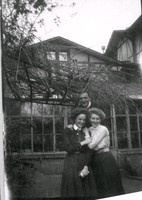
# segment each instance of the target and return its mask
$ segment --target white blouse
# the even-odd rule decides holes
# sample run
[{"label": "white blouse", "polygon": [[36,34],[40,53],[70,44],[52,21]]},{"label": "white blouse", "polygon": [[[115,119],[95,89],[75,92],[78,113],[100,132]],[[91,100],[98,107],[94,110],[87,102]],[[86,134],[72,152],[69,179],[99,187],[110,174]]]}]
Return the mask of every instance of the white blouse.
[{"label": "white blouse", "polygon": [[106,127],[102,125],[98,125],[96,128],[92,127],[89,128],[89,131],[91,135],[91,143],[88,144],[89,148],[99,152],[104,152],[109,151],[110,141],[109,132],[107,128],[108,127]]}]

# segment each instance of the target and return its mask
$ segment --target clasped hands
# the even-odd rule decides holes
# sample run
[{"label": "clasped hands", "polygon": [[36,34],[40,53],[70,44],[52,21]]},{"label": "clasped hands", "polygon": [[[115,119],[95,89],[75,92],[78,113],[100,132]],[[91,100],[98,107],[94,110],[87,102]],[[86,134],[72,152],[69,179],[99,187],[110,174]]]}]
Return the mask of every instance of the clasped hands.
[{"label": "clasped hands", "polygon": [[80,176],[83,178],[89,174],[88,167],[89,166],[84,166],[84,167],[81,171],[79,175]]}]

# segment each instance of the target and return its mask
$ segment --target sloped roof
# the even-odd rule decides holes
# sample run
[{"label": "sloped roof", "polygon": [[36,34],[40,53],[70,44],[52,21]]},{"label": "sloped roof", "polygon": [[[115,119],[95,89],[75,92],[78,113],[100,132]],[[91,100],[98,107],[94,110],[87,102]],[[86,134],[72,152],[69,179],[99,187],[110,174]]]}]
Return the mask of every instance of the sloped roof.
[{"label": "sloped roof", "polygon": [[142,15],[140,15],[137,19],[127,30],[131,31],[135,30],[133,31],[136,31],[136,29],[141,29],[142,31]]},{"label": "sloped roof", "polygon": [[50,43],[48,44],[59,45],[63,44],[61,45],[66,45],[72,48],[77,49],[84,52],[91,54],[92,56],[96,56],[95,57],[100,59],[105,62],[112,63],[117,65],[121,65],[121,62],[117,60],[110,58],[107,56],[96,51],[86,47],[74,42],[62,37],[58,36],[56,37],[54,37],[43,41],[32,45],[32,46],[36,45],[40,45],[41,43],[44,44],[44,43],[46,44]]},{"label": "sloped roof", "polygon": [[115,58],[116,48],[118,44],[121,39],[122,38],[123,38],[125,34],[125,30],[114,30],[109,41],[105,54],[105,55],[110,56],[111,54],[112,58],[114,56]]},{"label": "sloped roof", "polygon": [[111,37],[107,46],[107,48],[105,54],[106,56],[110,56],[111,55],[112,57],[115,56],[116,49],[119,42],[122,38],[129,34],[129,35],[134,32],[142,30],[142,16],[141,14],[138,18],[128,29],[124,30],[114,30],[112,33]]},{"label": "sloped roof", "polygon": [[119,88],[122,88],[122,95],[124,95],[132,99],[141,99],[142,101],[142,84],[138,83],[118,83],[118,84],[116,83],[114,84],[119,86]]}]

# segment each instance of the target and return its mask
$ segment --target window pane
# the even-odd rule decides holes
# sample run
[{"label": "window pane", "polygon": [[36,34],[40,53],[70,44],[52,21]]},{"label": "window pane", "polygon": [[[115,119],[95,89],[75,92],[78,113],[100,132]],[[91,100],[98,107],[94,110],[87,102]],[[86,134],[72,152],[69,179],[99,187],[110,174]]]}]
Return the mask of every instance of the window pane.
[{"label": "window pane", "polygon": [[115,106],[115,109],[116,115],[125,114],[125,106],[122,102],[121,105],[119,105]]},{"label": "window pane", "polygon": [[7,100],[9,101],[5,101],[5,109],[6,115],[11,116],[15,116],[20,115],[21,111],[20,109],[21,105],[21,103],[17,101],[13,100]]},{"label": "window pane", "polygon": [[55,115],[63,115],[64,111],[64,107],[62,106],[54,106]]},{"label": "window pane", "polygon": [[43,107],[43,115],[46,116],[53,115],[53,105],[48,105],[44,104]]},{"label": "window pane", "polygon": [[25,151],[26,152],[31,152],[31,135],[29,135],[23,134],[25,135],[21,135],[21,149]]},{"label": "window pane", "polygon": [[137,121],[137,117],[130,117],[130,127],[131,131],[137,131],[138,129]]},{"label": "window pane", "polygon": [[142,132],[140,132],[141,144],[142,146]]},{"label": "window pane", "polygon": [[142,116],[140,117],[139,118],[140,129],[142,132]]},{"label": "window pane", "polygon": [[106,119],[101,123],[104,125],[109,129],[110,132],[111,130],[111,118],[110,117],[106,117]]},{"label": "window pane", "polygon": [[44,150],[45,152],[49,152],[53,151],[53,136],[51,135],[44,135]]},{"label": "window pane", "polygon": [[122,132],[127,130],[126,121],[126,117],[116,117],[117,130],[118,132]]},{"label": "window pane", "polygon": [[65,151],[64,147],[63,136],[64,135],[57,135],[56,138],[56,151]]},{"label": "window pane", "polygon": [[44,134],[53,134],[53,118],[44,118]]},{"label": "window pane", "polygon": [[64,119],[60,117],[56,118],[55,119],[55,131],[57,134],[62,133],[63,133],[64,125]]},{"label": "window pane", "polygon": [[128,148],[127,137],[127,133],[125,132],[121,133],[117,133],[118,147],[119,148]]},{"label": "window pane", "polygon": [[7,152],[19,152],[20,150],[20,132],[21,120],[18,118],[7,118],[5,122],[6,126],[5,125],[6,129],[6,146]]},{"label": "window pane", "polygon": [[22,134],[31,134],[31,119],[29,118],[21,118],[20,132]]},{"label": "window pane", "polygon": [[138,102],[138,111],[141,115],[142,113],[142,102]]},{"label": "window pane", "polygon": [[32,115],[35,116],[42,116],[42,104],[33,103],[32,106]]},{"label": "window pane", "polygon": [[136,114],[137,110],[137,105],[136,104],[133,104],[129,105],[129,113],[132,114]]},{"label": "window pane", "polygon": [[138,133],[137,132],[133,132],[133,134],[131,131],[131,138],[132,144],[132,148],[139,148],[139,146]]},{"label": "window pane", "polygon": [[52,52],[47,52],[47,59],[50,60],[56,60],[56,53],[51,51]]},{"label": "window pane", "polygon": [[43,135],[34,135],[33,138],[33,144],[34,152],[43,152]]},{"label": "window pane", "polygon": [[31,103],[29,103],[25,102],[27,103],[22,103],[21,108],[21,115],[24,116],[31,116]]},{"label": "window pane", "polygon": [[34,117],[33,120],[32,124],[33,128],[33,133],[36,134],[42,134],[42,120],[41,122],[42,118]]},{"label": "window pane", "polygon": [[67,52],[59,52],[59,60],[62,61],[67,61]]}]

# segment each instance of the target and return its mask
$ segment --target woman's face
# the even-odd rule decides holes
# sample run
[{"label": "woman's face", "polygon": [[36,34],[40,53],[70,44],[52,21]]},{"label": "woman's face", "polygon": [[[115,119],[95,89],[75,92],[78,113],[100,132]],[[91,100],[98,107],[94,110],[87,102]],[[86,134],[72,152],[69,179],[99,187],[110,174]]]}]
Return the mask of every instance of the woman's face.
[{"label": "woman's face", "polygon": [[84,114],[80,114],[76,117],[75,122],[75,124],[79,127],[77,128],[81,128],[85,125],[86,119],[86,115]]},{"label": "woman's face", "polygon": [[101,120],[99,115],[95,114],[91,114],[90,121],[93,127],[96,127],[100,124]]}]

